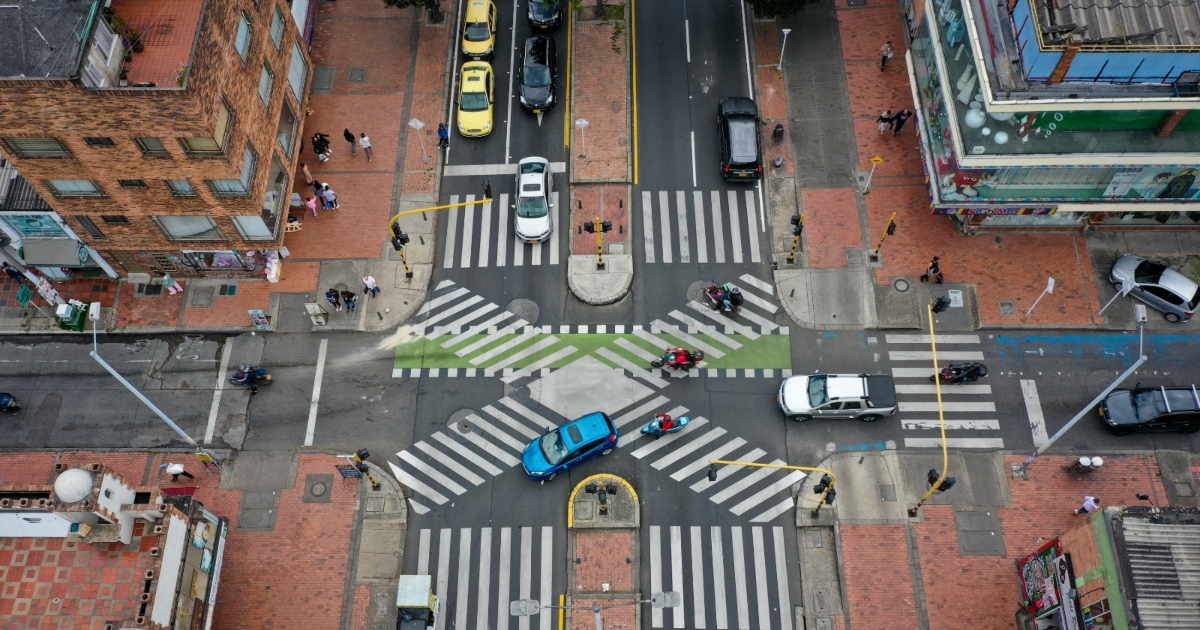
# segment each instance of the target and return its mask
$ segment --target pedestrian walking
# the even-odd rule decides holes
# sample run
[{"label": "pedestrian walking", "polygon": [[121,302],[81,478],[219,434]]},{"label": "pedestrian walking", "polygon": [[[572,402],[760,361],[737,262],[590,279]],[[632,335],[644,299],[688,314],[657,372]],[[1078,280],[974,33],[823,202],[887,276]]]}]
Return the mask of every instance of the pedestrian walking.
[{"label": "pedestrian walking", "polygon": [[315,132],[312,138],[313,151],[318,154],[327,154],[332,152],[329,149],[330,145],[328,133]]},{"label": "pedestrian walking", "polygon": [[20,270],[6,262],[2,262],[2,267],[5,275],[11,279],[24,284],[25,277]]},{"label": "pedestrian walking", "polygon": [[942,284],[944,279],[941,271],[940,270],[940,262],[939,257],[934,256],[931,261],[926,273],[920,277],[920,282],[927,282],[931,277],[935,279],[937,284]]},{"label": "pedestrian walking", "polygon": [[1099,499],[1091,496],[1085,496],[1083,503],[1081,508],[1074,510],[1075,514],[1080,515],[1089,513],[1098,509],[1099,507]]},{"label": "pedestrian walking", "polygon": [[312,182],[313,195],[319,198],[323,190],[323,187],[328,185],[317,181]]},{"label": "pedestrian walking", "polygon": [[364,151],[365,156],[366,155],[369,162],[372,161],[372,146],[369,137],[366,136],[365,133],[360,133],[359,144]]},{"label": "pedestrian walking", "polygon": [[889,40],[880,50],[881,58],[881,64],[880,69],[882,72],[885,68],[886,63],[888,59],[892,58],[894,51],[892,41]]},{"label": "pedestrian walking", "polygon": [[372,297],[377,297],[380,290],[375,279],[372,276],[368,275],[362,278],[364,285],[364,293]]},{"label": "pedestrian walking", "polygon": [[181,475],[190,479],[194,479],[194,475],[186,471],[184,465],[179,463],[162,463],[159,468],[163,469],[172,476],[172,481],[176,483]]},{"label": "pedestrian walking", "polygon": [[344,138],[350,143],[351,149],[351,155],[354,156],[356,155],[357,144],[357,140],[352,132],[348,129],[344,129]]},{"label": "pedestrian walking", "polygon": [[317,209],[318,202],[316,197],[311,196],[306,199],[305,206],[311,210],[313,216],[316,217],[318,216]]},{"label": "pedestrian walking", "polygon": [[300,163],[301,170],[307,184],[312,186],[314,179],[309,169],[305,163]]},{"label": "pedestrian walking", "polygon": [[893,136],[898,135],[901,129],[908,119],[912,117],[913,113],[910,109],[905,108],[896,113],[894,117]]},{"label": "pedestrian walking", "polygon": [[484,198],[489,200],[493,199],[492,189],[490,184],[490,180],[485,179],[483,186],[484,192]]},{"label": "pedestrian walking", "polygon": [[324,184],[321,195],[325,203],[325,208],[335,210],[340,208],[340,205],[337,199],[336,194],[333,190],[329,188],[328,184]]},{"label": "pedestrian walking", "polygon": [[357,297],[355,293],[349,290],[342,290],[341,293],[342,300],[345,304],[347,312],[355,312],[356,308],[356,301]]},{"label": "pedestrian walking", "polygon": [[437,134],[439,139],[438,142],[438,147],[441,148],[445,147],[448,148],[448,143],[449,133],[448,128],[445,123],[439,123]]},{"label": "pedestrian walking", "polygon": [[342,306],[340,298],[340,294],[335,288],[330,288],[325,295],[329,304],[333,306],[338,313],[342,310]]},{"label": "pedestrian walking", "polygon": [[878,126],[880,135],[883,135],[887,128],[891,127],[894,121],[894,116],[890,109],[884,111],[877,119]]}]

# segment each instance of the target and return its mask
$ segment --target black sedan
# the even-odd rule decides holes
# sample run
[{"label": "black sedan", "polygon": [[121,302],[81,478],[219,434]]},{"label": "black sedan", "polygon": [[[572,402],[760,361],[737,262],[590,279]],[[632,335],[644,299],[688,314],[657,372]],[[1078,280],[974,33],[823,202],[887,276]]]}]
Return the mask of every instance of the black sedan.
[{"label": "black sedan", "polygon": [[1140,387],[1114,390],[1100,403],[1098,410],[1101,419],[1113,434],[1126,435],[1135,432],[1167,432],[1192,433],[1200,430],[1200,392],[1193,386]]},{"label": "black sedan", "polygon": [[525,42],[523,61],[520,72],[520,85],[519,98],[522,108],[536,113],[540,113],[554,106],[555,100],[556,74],[556,52],[554,40],[547,36],[539,36],[529,37]]},{"label": "black sedan", "polygon": [[560,25],[562,21],[562,10],[561,3],[567,0],[529,0],[528,12],[527,16],[529,24],[532,28],[537,28],[546,29],[551,27]]}]

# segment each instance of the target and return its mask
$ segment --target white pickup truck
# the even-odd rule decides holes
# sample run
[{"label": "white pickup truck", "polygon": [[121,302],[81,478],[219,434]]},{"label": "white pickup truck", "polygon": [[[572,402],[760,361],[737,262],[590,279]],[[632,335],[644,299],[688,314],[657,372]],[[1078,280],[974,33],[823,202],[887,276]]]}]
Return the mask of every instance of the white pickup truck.
[{"label": "white pickup truck", "polygon": [[897,406],[894,380],[888,375],[817,374],[808,376],[793,376],[784,380],[778,393],[778,403],[785,416],[795,421],[805,421],[814,418],[836,418],[859,419],[866,422],[876,421],[897,411]]}]

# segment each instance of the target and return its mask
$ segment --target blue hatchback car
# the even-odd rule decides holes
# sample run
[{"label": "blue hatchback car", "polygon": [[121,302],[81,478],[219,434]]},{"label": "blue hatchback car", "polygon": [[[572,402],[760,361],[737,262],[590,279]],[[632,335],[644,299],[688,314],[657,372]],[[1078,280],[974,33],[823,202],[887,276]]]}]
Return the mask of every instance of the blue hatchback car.
[{"label": "blue hatchback car", "polygon": [[555,429],[547,427],[545,435],[535,439],[522,452],[522,463],[527,474],[532,480],[551,481],[557,474],[598,456],[609,454],[617,444],[619,433],[611,419],[603,412],[595,412],[564,424]]}]

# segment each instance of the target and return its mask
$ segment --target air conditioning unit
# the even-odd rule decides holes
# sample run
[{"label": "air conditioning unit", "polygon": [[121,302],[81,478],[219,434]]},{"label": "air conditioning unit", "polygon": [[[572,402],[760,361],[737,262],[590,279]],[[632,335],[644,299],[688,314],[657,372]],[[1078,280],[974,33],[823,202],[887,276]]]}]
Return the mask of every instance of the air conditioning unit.
[{"label": "air conditioning unit", "polygon": [[1175,96],[1196,96],[1200,95],[1200,70],[1182,71],[1174,83]]}]

